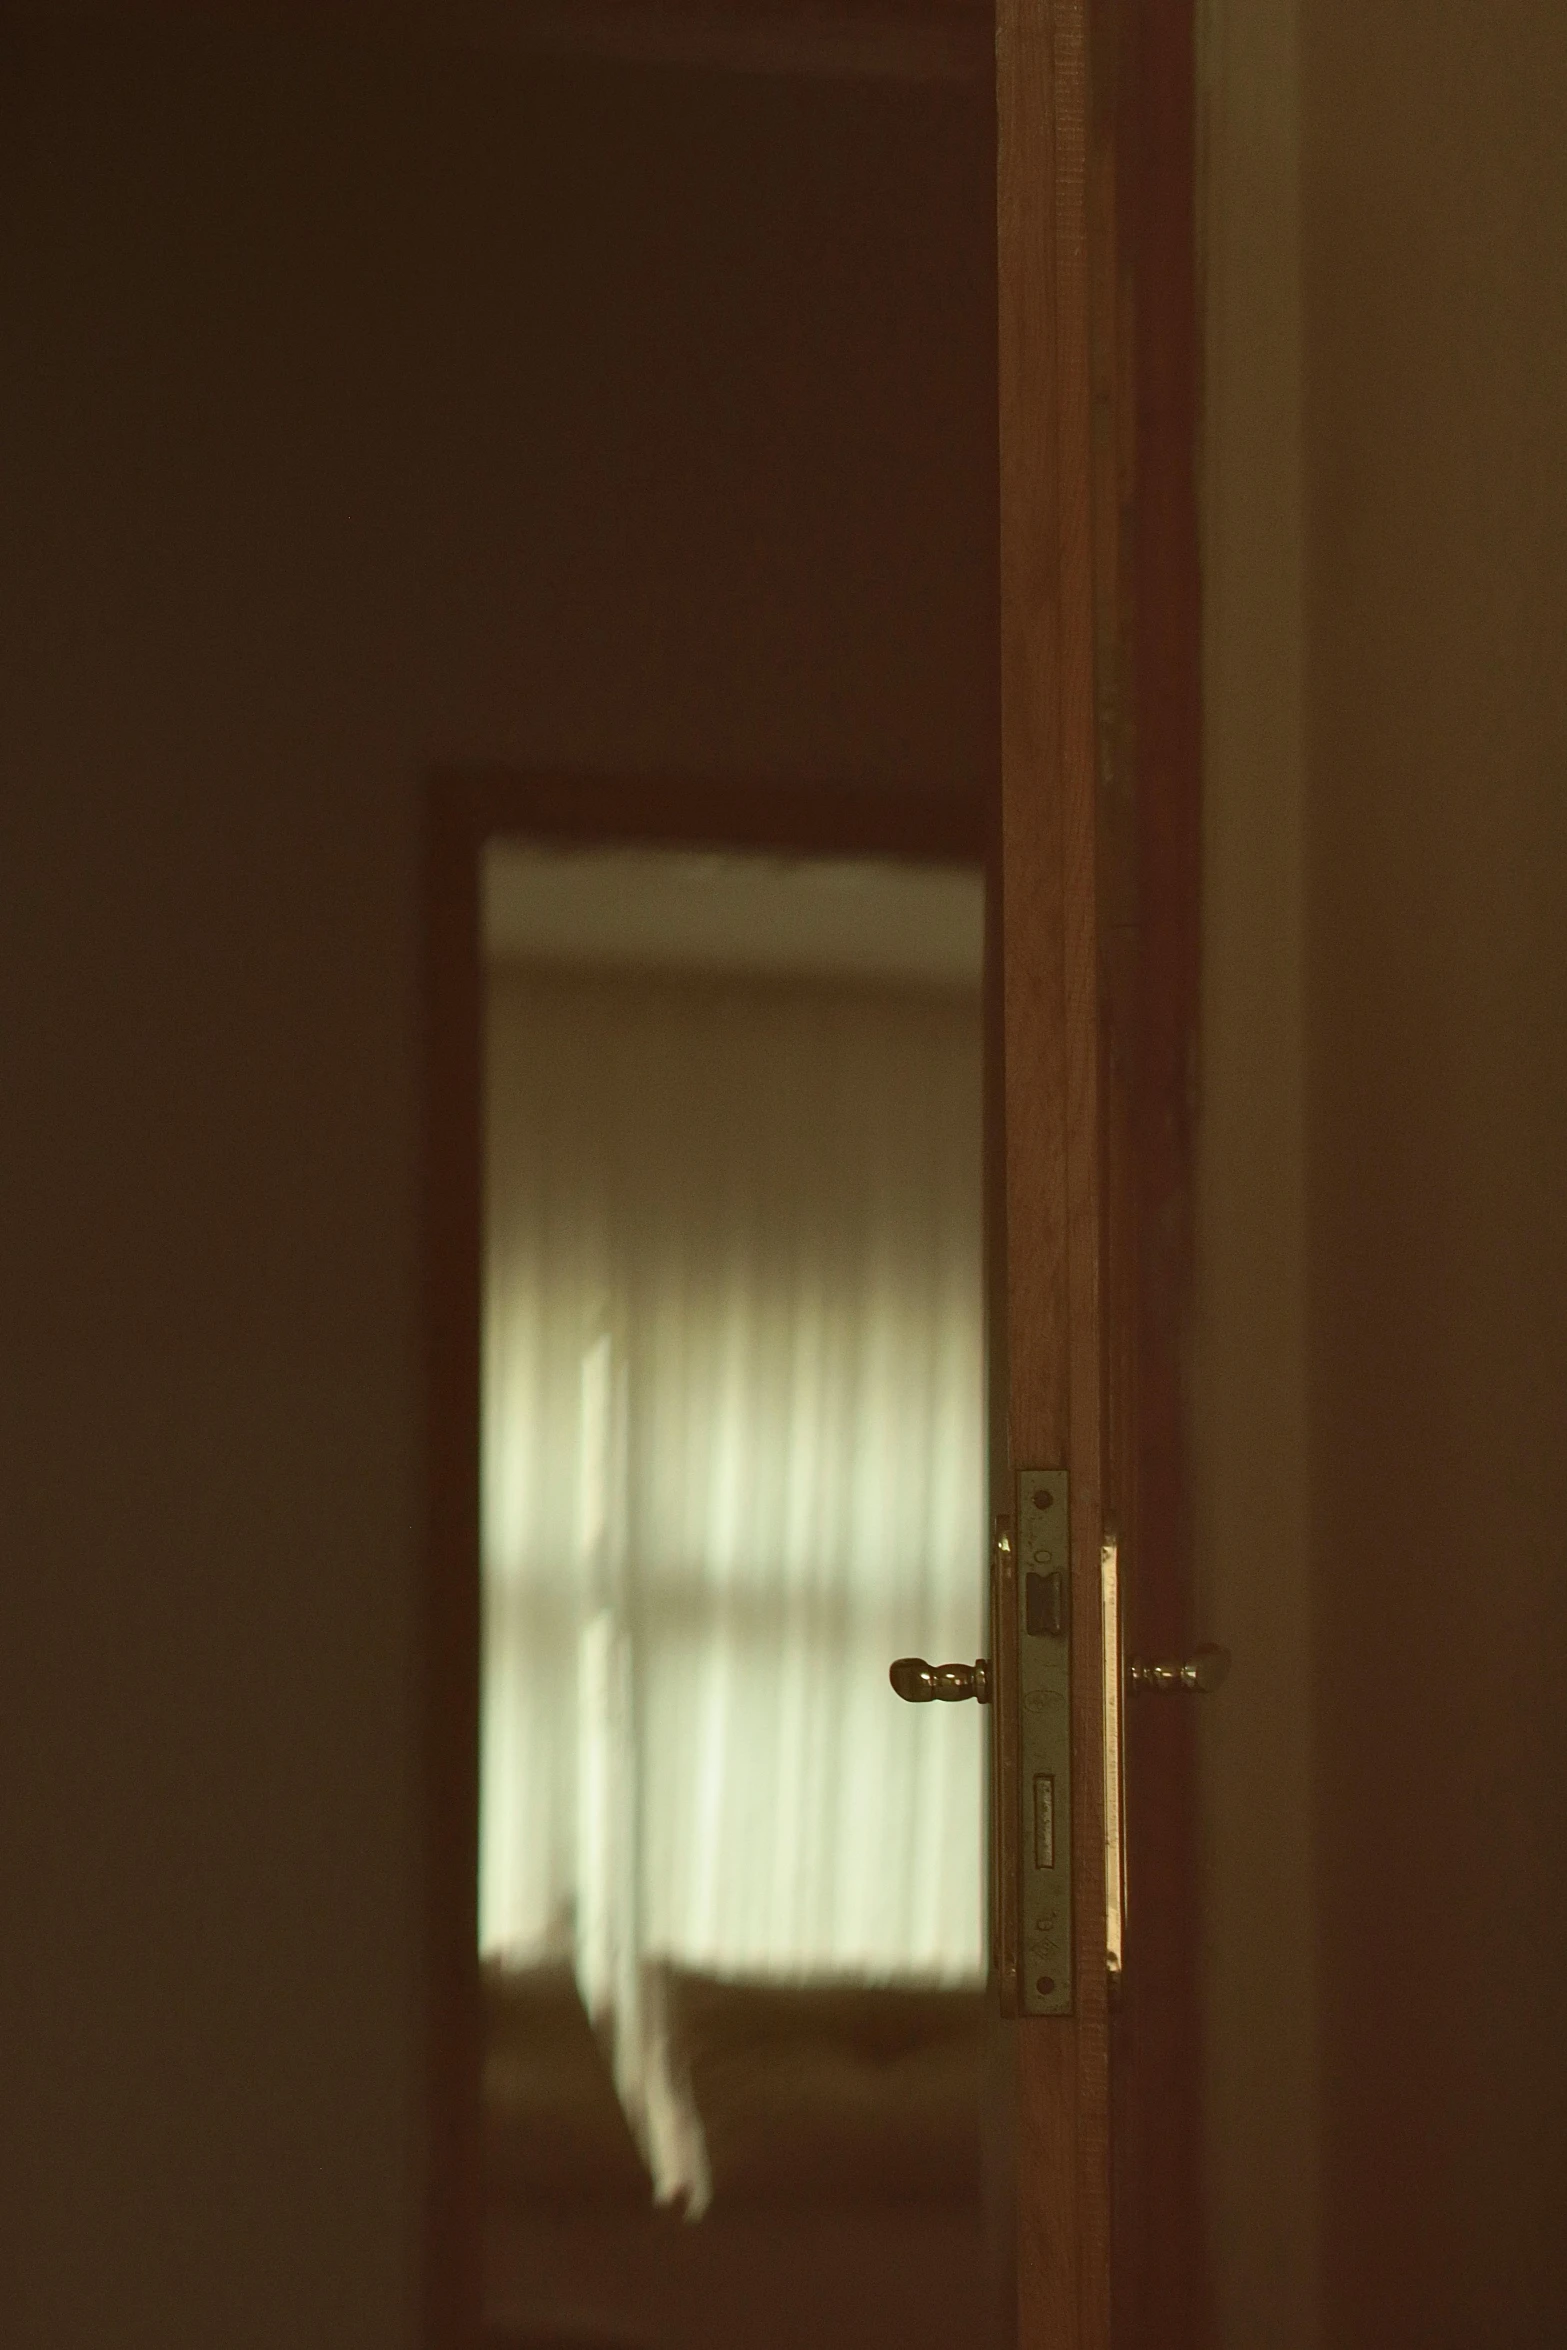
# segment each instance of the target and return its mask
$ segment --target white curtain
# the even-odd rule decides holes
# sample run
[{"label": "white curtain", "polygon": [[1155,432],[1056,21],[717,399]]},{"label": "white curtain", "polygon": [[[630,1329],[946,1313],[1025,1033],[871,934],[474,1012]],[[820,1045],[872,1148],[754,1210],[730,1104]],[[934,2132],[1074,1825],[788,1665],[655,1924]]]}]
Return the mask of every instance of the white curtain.
[{"label": "white curtain", "polygon": [[487,1951],[572,1947],[592,2006],[621,2007],[640,1959],[657,1955],[727,1973],[969,1977],[982,1967],[982,1718],[974,1707],[907,1708],[889,1690],[886,1666],[900,1652],[970,1660],[981,1648],[984,1518],[980,1023],[976,1000],[837,984],[575,975],[498,967],[489,995],[483,1501],[485,1604],[480,1932]]}]

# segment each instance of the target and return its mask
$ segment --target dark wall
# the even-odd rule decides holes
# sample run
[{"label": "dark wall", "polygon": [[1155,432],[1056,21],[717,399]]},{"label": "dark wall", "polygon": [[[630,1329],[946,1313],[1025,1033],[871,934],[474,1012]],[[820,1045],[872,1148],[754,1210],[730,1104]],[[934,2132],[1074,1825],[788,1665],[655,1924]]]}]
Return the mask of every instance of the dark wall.
[{"label": "dark wall", "polygon": [[0,1884],[6,2176],[0,2184],[0,2328],[9,2344],[380,2346],[412,2339],[419,2143],[415,1613],[421,1497],[417,1384],[417,787],[427,760],[480,753],[535,763],[903,779],[914,789],[963,788],[995,764],[993,339],[988,96],[979,92],[531,67],[513,57],[83,29],[0,37],[0,1006],[0,1513]]},{"label": "dark wall", "polygon": [[1536,2345],[1559,2338],[1567,2305],[1567,2082],[1562,2021],[1567,1939],[1567,811],[1567,16],[1552,0],[1375,9],[1311,0],[1303,11],[1309,826],[1308,910],[1311,1455],[1316,1651],[1317,1842],[1324,2081],[1324,2338],[1338,2347]]}]

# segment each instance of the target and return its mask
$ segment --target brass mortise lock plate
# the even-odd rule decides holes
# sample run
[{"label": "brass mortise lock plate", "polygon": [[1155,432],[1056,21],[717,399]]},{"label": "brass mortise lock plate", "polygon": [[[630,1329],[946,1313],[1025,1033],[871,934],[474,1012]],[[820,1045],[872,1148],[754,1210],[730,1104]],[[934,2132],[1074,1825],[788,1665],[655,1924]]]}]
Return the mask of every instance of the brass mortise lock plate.
[{"label": "brass mortise lock plate", "polygon": [[1018,1953],[1017,2012],[1024,2016],[1060,2016],[1073,2012],[1071,1701],[1071,1562],[1068,1475],[1063,1469],[1024,1471],[1018,1477],[1015,1574],[1009,1599],[1016,1611],[1014,1632],[1018,1753],[1016,1839]]}]

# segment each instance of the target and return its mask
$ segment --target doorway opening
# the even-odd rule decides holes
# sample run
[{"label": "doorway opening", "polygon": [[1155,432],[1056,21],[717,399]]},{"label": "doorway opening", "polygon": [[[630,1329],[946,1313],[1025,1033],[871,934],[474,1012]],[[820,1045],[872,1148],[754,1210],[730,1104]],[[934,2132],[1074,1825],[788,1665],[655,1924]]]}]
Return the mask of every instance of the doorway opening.
[{"label": "doorway opening", "polygon": [[466,1951],[447,1926],[449,2049],[467,2048],[469,2098],[447,2121],[466,2149],[484,2320],[495,2340],[526,2341],[565,2325],[628,2343],[944,2342],[964,2319],[984,2257],[982,2152],[985,1734],[974,1710],[901,1706],[886,1668],[903,1651],[972,1657],[984,1649],[987,1479],[983,1168],[985,876],[966,815],[842,796],[751,807],[753,838],[735,843],[685,794],[649,795],[628,839],[626,794],[464,778],[431,798],[450,900],[443,1015],[468,1029],[465,1175],[483,1212],[462,1225],[470,1306],[464,1435],[477,1492],[478,1590],[447,1586],[446,1652],[472,1675],[462,1702],[474,1767],[437,1725],[467,1817]]}]

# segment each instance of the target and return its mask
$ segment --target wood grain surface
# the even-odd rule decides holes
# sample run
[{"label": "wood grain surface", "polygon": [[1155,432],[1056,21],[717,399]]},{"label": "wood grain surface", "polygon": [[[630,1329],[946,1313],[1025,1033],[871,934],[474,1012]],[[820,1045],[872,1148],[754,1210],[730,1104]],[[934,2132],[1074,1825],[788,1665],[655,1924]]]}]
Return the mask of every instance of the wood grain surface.
[{"label": "wood grain surface", "polygon": [[1066,1465],[1072,1478],[1073,1850],[1077,1994],[1073,2017],[1016,2023],[1016,2331],[1021,2350],[1103,2350],[1109,2339],[1109,2097],[1103,1889],[1102,1754],[1098,1584],[1102,1504],[1099,913],[1091,414],[1087,28],[1082,0],[1001,0],[997,26],[1003,901],[1007,1313],[1012,1467]]}]

